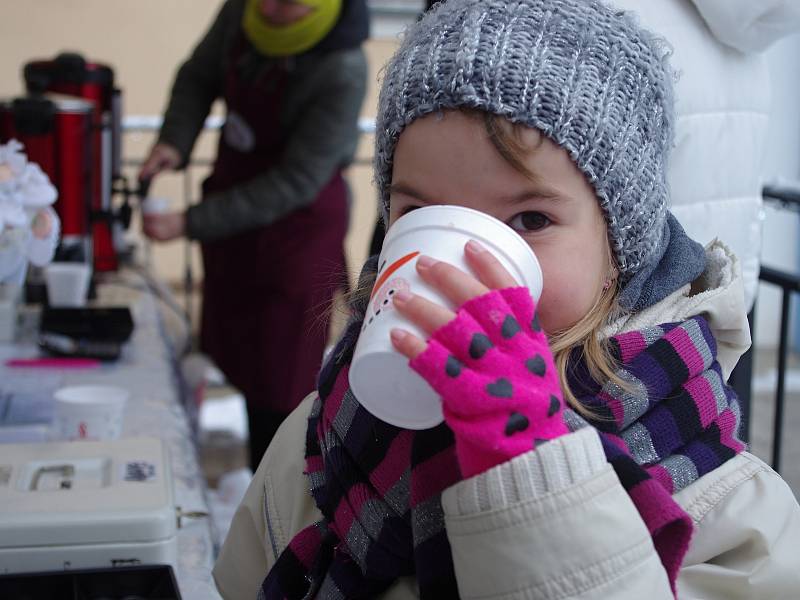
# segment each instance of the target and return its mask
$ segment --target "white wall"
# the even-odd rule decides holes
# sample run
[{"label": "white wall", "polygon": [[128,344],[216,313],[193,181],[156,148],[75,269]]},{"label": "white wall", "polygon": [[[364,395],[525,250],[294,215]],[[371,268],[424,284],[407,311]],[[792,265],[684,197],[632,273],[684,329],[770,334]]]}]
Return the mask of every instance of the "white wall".
[{"label": "white wall", "polygon": [[[766,56],[770,71],[773,105],[762,171],[767,182],[779,179],[800,181],[800,35],[793,35],[778,42],[766,51]],[[765,211],[762,264],[794,273],[798,272],[798,236],[800,217],[795,213],[766,206]],[[759,289],[756,314],[756,345],[763,347],[777,347],[780,318],[780,293],[776,287],[761,283]]]}]

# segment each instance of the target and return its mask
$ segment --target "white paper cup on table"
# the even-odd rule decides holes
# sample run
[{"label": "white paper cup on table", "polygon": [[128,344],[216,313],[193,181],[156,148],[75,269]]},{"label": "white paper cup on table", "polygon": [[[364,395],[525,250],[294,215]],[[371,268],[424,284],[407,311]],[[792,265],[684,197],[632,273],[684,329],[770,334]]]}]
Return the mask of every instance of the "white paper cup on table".
[{"label": "white paper cup on table", "polygon": [[91,269],[89,264],[68,262],[54,262],[45,267],[44,272],[49,304],[54,307],[80,307],[86,304],[91,276]]},{"label": "white paper cup on table", "polygon": [[444,421],[440,397],[423,378],[409,367],[407,358],[395,350],[390,341],[390,330],[398,326],[426,340],[427,335],[393,309],[392,295],[401,290],[419,295],[455,310],[442,295],[422,281],[416,270],[416,259],[423,254],[447,262],[469,273],[464,254],[465,244],[472,239],[477,240],[498,259],[519,284],[529,288],[534,299],[538,300],[542,292],[543,279],[540,265],[528,243],[506,224],[482,212],[460,206],[439,205],[416,209],[401,218],[388,229],[378,263],[378,272],[349,372],[349,383],[358,401],[371,413],[385,422],[408,429],[424,429],[433,427]]},{"label": "white paper cup on table", "polygon": [[125,406],[129,397],[129,392],[121,387],[105,385],[80,385],[61,388],[55,392],[55,414],[53,424],[53,436],[60,440],[111,440],[119,438],[122,429]]},{"label": "white paper cup on table", "polygon": [[156,215],[170,212],[170,203],[168,199],[162,197],[148,196],[140,203],[141,210],[144,215]]}]

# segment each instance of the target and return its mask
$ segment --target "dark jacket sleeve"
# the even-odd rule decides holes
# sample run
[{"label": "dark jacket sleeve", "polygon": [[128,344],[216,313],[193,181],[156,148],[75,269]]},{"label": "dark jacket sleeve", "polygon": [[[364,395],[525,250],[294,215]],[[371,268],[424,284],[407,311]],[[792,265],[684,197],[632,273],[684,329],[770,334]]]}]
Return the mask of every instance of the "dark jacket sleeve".
[{"label": "dark jacket sleeve", "polygon": [[183,166],[188,162],[193,146],[203,126],[212,104],[221,93],[222,85],[223,62],[226,54],[226,43],[232,24],[232,20],[236,18],[236,7],[233,2],[227,1],[223,5],[211,27],[195,48],[190,56],[179,68],[174,81],[158,142],[165,142],[175,147],[181,155]]},{"label": "dark jacket sleeve", "polygon": [[366,87],[367,62],[362,48],[330,53],[323,58],[314,75],[314,90],[301,114],[296,119],[281,160],[273,167],[256,177],[222,192],[212,194],[187,210],[187,233],[190,238],[205,241],[228,237],[247,230],[273,223],[282,217],[313,202],[337,169],[345,165],[351,160],[358,138],[358,118]]}]

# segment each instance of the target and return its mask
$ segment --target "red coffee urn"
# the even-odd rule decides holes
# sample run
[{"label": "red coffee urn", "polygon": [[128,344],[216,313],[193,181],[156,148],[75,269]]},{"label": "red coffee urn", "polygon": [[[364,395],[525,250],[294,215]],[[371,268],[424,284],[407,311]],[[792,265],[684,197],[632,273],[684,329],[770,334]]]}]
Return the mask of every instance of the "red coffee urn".
[{"label": "red coffee urn", "polygon": [[90,210],[89,218],[93,243],[93,262],[95,271],[109,271],[118,268],[118,259],[114,236],[115,215],[112,209],[112,193],[113,181],[121,176],[121,91],[114,87],[114,72],[109,66],[86,61],[80,54],[63,53],[50,60],[36,60],[25,65],[23,74],[27,90],[31,95],[50,93],[84,99],[92,104],[90,151],[91,155]]}]

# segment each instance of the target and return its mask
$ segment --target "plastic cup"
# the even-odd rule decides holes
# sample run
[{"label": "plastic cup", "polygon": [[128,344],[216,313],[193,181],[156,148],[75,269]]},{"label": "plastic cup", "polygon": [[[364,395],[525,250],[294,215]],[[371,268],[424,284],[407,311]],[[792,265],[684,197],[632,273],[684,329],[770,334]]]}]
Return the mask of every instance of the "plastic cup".
[{"label": "plastic cup", "polygon": [[144,215],[155,215],[167,213],[171,209],[169,200],[162,197],[149,196],[140,203],[141,210]]},{"label": "plastic cup", "polygon": [[45,278],[49,304],[54,307],[80,307],[86,304],[91,274],[91,267],[87,264],[81,263],[57,262],[45,266]]},{"label": "plastic cup", "polygon": [[519,284],[528,287],[534,300],[540,298],[543,282],[541,268],[530,246],[510,227],[485,213],[459,206],[439,205],[416,209],[401,218],[388,230],[379,259],[379,271],[350,367],[349,383],[357,399],[371,413],[385,422],[408,429],[424,429],[434,427],[443,421],[441,399],[425,380],[409,367],[407,358],[394,349],[390,340],[390,330],[398,326],[426,340],[427,335],[393,308],[392,295],[400,290],[408,291],[456,310],[448,301],[419,277],[415,267],[416,259],[423,254],[449,263],[469,273],[464,254],[464,246],[471,239],[477,240],[498,259]]},{"label": "plastic cup", "polygon": [[53,425],[54,438],[61,440],[111,440],[119,438],[122,429],[124,410],[129,394],[128,390],[116,386],[100,385],[82,385],[61,388],[55,392],[55,413]]}]

